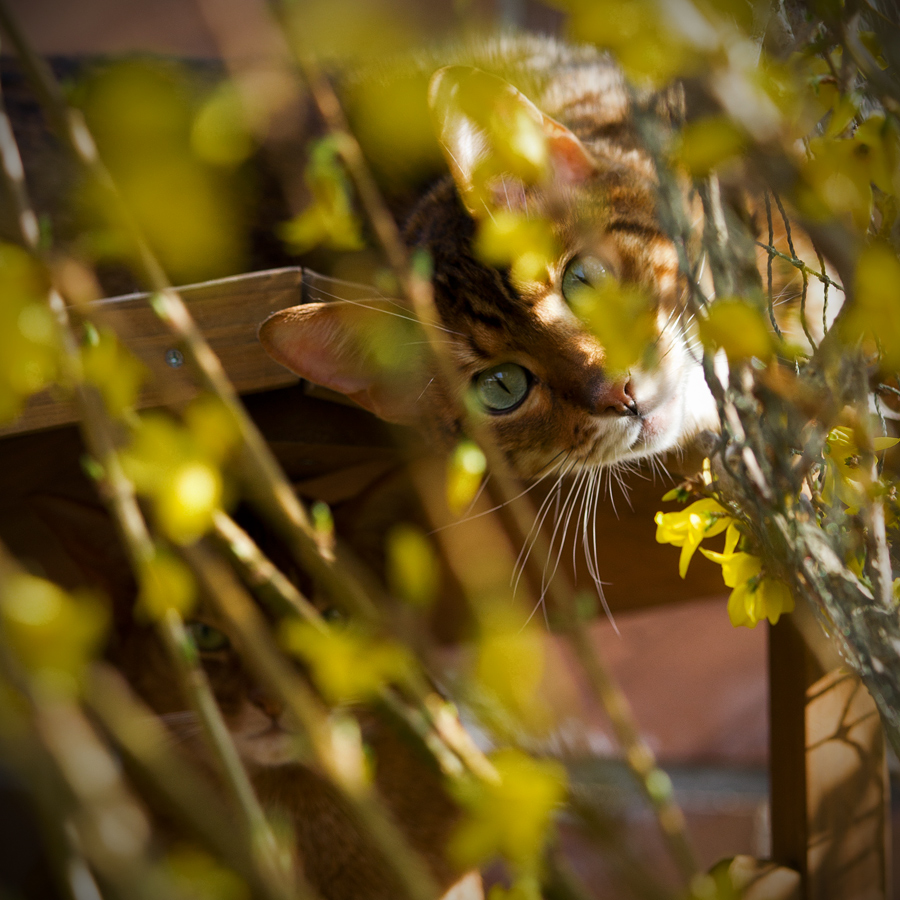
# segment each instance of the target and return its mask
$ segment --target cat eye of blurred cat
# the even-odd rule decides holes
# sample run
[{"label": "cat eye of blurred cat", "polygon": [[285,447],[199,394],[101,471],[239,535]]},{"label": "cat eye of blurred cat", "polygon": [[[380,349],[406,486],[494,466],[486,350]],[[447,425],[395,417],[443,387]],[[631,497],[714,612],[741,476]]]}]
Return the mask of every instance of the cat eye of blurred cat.
[{"label": "cat eye of blurred cat", "polygon": [[477,397],[483,407],[490,412],[503,413],[512,411],[522,403],[530,390],[532,378],[528,370],[514,363],[503,363],[477,375],[473,385]]},{"label": "cat eye of blurred cat", "polygon": [[225,650],[230,647],[230,640],[223,632],[203,622],[197,621],[188,622],[186,627],[200,653],[211,653]]},{"label": "cat eye of blurred cat", "polygon": [[608,269],[597,257],[587,255],[574,257],[568,264],[564,272],[562,282],[562,293],[567,302],[572,302],[573,294],[585,287],[595,287],[611,274]]}]

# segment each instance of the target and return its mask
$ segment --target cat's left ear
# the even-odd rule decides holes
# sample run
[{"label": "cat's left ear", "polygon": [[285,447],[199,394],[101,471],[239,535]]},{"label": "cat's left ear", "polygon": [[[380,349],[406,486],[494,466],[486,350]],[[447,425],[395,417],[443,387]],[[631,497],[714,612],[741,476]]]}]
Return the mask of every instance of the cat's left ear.
[{"label": "cat's left ear", "polygon": [[400,306],[392,301],[372,300],[366,303],[340,300],[332,302],[309,303],[276,312],[260,325],[258,336],[266,352],[279,363],[303,378],[344,395],[386,421],[413,425],[423,417],[424,403],[420,402],[428,383],[423,355],[424,340],[415,318],[398,311]]},{"label": "cat's left ear", "polygon": [[[473,67],[449,66],[434,72],[429,87],[429,103],[440,141],[461,197],[472,215],[482,217],[488,209],[479,183],[486,178],[500,174],[494,170],[498,160],[505,156],[512,161],[511,170],[516,168],[515,160],[535,175],[563,184],[576,184],[585,182],[597,173],[597,163],[576,135],[563,125],[541,112],[536,105],[516,88],[501,78]],[[503,140],[509,145],[506,149],[496,144]]]}]

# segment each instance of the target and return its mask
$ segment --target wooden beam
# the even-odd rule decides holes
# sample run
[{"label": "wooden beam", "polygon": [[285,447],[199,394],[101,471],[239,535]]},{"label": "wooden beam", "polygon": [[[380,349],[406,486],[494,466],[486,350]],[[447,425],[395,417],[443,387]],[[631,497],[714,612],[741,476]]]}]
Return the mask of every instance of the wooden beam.
[{"label": "wooden beam", "polygon": [[[178,289],[197,324],[218,356],[239,393],[247,393],[295,384],[298,378],[266,355],[257,339],[258,325],[273,312],[303,302],[311,283],[323,278],[298,268],[287,268],[247,274]],[[184,402],[197,393],[196,382],[184,360],[184,353],[166,325],[152,311],[147,293],[95,301],[85,308],[85,317],[113,328],[123,341],[147,367],[151,375],[138,403],[142,407]],[[22,415],[12,423],[0,429],[0,437],[58,426],[76,421],[78,417],[74,405],[56,388],[32,396]]]},{"label": "wooden beam", "polygon": [[798,605],[797,611],[769,629],[771,819],[772,823],[772,855],[776,862],[801,872],[804,900],[887,900],[890,894],[889,815],[890,804],[884,738],[876,706],[858,677],[842,665],[807,607]]}]

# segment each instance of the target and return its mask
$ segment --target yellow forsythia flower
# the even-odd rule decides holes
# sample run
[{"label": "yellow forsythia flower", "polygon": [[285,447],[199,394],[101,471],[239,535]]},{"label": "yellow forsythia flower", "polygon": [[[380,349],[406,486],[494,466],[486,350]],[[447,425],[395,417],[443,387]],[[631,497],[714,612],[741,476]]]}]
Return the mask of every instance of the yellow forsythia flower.
[{"label": "yellow forsythia flower", "polygon": [[790,612],[795,608],[793,598],[788,587],[783,583],[761,575],[762,565],[760,558],[745,552],[734,552],[740,535],[733,524],[727,532],[725,551],[721,553],[700,549],[706,557],[721,565],[725,584],[733,589],[728,602],[728,613],[733,627],[746,626],[752,628],[766,617],[774,625],[783,613]]},{"label": "yellow forsythia flower", "polygon": [[227,410],[212,398],[200,397],[184,411],[184,425],[163,413],[153,412],[142,415],[135,429],[132,444],[122,452],[121,459],[124,471],[141,494],[151,499],[157,523],[166,536],[175,543],[186,545],[198,539],[211,527],[214,514],[222,505],[225,488],[220,467],[239,439],[237,427]]},{"label": "yellow forsythia flower", "polygon": [[123,345],[112,331],[106,328],[88,332],[88,341],[81,349],[83,378],[99,390],[108,412],[115,417],[121,417],[135,405],[147,372],[143,364]]},{"label": "yellow forsythia flower", "polygon": [[423,532],[409,524],[401,523],[390,530],[386,541],[388,582],[394,594],[412,606],[427,607],[433,602],[438,591],[440,576],[439,562],[433,546]]},{"label": "yellow forsythia flower", "polygon": [[654,519],[657,525],[656,541],[660,543],[668,543],[682,548],[679,564],[679,575],[685,577],[690,561],[696,550],[705,538],[714,536],[724,531],[734,521],[717,501],[709,498],[697,501],[681,511],[669,513],[658,512]]},{"label": "yellow forsythia flower", "polygon": [[606,356],[605,367],[614,372],[625,372],[639,363],[652,348],[657,337],[656,311],[647,293],[637,286],[618,283],[612,279],[607,279],[596,285],[586,285],[573,292],[569,300],[572,309],[590,331],[605,348]]},{"label": "yellow forsythia flower", "polygon": [[546,728],[546,708],[534,700],[545,670],[545,655],[544,636],[533,622],[523,626],[521,617],[494,610],[483,615],[481,632],[478,638],[474,672],[475,684],[489,700],[497,702],[502,709],[515,717],[520,727],[541,730]]},{"label": "yellow forsythia flower", "polygon": [[723,298],[710,305],[707,316],[699,322],[700,334],[704,345],[708,350],[723,349],[731,363],[755,357],[764,361],[769,359],[774,351],[774,343],[761,309],[739,298]]},{"label": "yellow forsythia flower", "polygon": [[137,573],[139,585],[138,608],[142,614],[154,621],[163,618],[169,609],[173,609],[183,616],[188,614],[194,607],[197,591],[195,582],[189,568],[179,557],[164,548],[155,547],[153,556],[140,562]]},{"label": "yellow forsythia flower", "polygon": [[280,236],[295,253],[302,253],[321,244],[337,250],[358,250],[365,246],[360,222],[354,210],[350,185],[342,167],[336,141],[329,137],[321,140],[313,147],[310,160],[305,173],[305,179],[313,199],[313,203],[291,220],[280,227]]},{"label": "yellow forsythia flower", "polygon": [[877,340],[883,367],[889,371],[896,371],[900,366],[900,306],[897,302],[897,286],[900,281],[900,260],[894,250],[886,244],[875,243],[860,252],[855,278],[854,301],[845,318],[843,327],[848,340],[864,337]]},{"label": "yellow forsythia flower", "polygon": [[0,241],[0,422],[6,423],[17,416],[29,395],[46,387],[57,378],[58,335],[55,323],[46,302],[47,286],[38,264],[21,248]]}]

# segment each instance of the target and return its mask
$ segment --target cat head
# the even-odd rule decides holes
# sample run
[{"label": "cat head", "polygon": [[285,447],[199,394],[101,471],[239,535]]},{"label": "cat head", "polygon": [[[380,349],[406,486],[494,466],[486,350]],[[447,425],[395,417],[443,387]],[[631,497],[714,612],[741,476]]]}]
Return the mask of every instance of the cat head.
[{"label": "cat head", "polygon": [[[713,421],[714,407],[684,320],[683,293],[675,247],[659,223],[652,163],[631,138],[612,143],[595,138],[590,124],[569,128],[544,113],[511,84],[479,70],[456,66],[439,70],[431,79],[429,96],[436,127],[452,176],[437,184],[417,205],[404,231],[408,246],[428,253],[441,339],[457,372],[462,396],[448,396],[407,309],[387,301],[313,303],[276,313],[261,326],[260,339],[271,356],[306,379],[341,392],[388,421],[418,424],[447,439],[460,432],[463,404],[483,421],[514,470],[526,478],[563,459],[591,467],[651,456],[679,447]],[[577,294],[587,286],[600,289],[623,285],[647,298],[649,328],[646,351],[626,372],[614,372],[609,363],[613,354],[572,308]],[[482,222],[503,212],[549,223],[556,249],[540,278],[527,279],[487,264],[476,251],[476,233]],[[498,150],[490,128],[499,127],[540,148],[520,154],[537,169],[532,178],[522,177]],[[490,97],[490,108],[479,112],[474,86]]]}]

